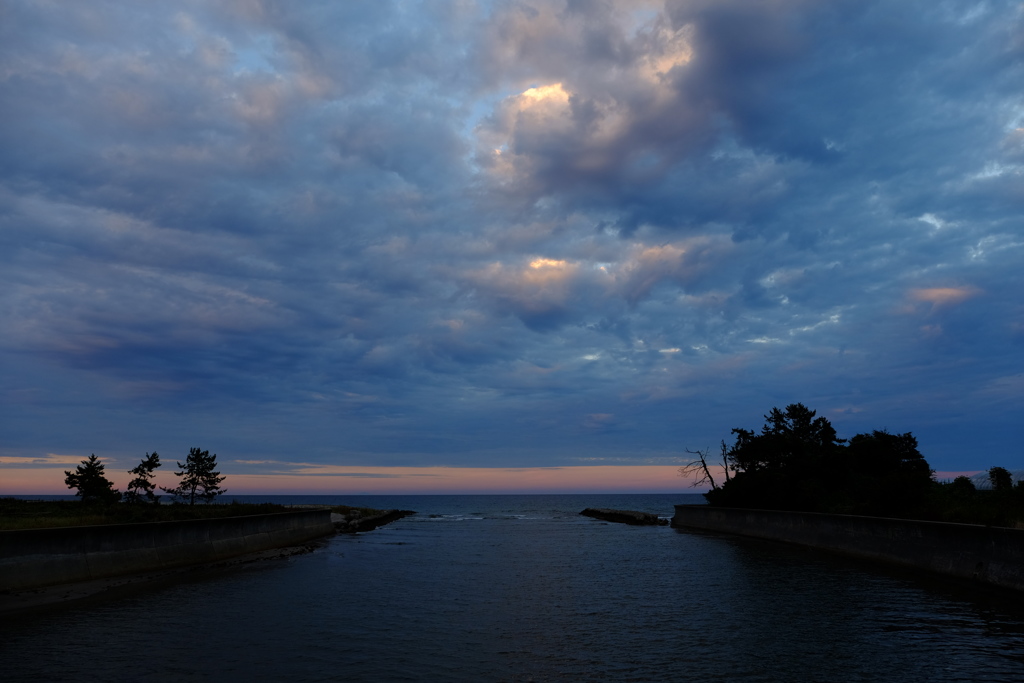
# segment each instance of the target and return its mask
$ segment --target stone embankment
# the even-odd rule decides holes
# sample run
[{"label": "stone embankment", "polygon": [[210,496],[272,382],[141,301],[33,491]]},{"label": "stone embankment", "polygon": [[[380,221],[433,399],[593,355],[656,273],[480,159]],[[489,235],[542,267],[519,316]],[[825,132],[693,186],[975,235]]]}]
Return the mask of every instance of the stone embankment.
[{"label": "stone embankment", "polygon": [[586,516],[610,522],[630,524],[631,525],[666,525],[669,523],[667,519],[661,519],[655,514],[635,511],[597,508],[587,508],[580,513],[580,515]]},{"label": "stone embankment", "polygon": [[307,510],[251,516],[180,521],[0,531],[0,592],[94,580],[125,575],[166,570],[185,566],[216,562],[243,555],[301,544],[334,533],[329,509]]},{"label": "stone embankment", "polygon": [[846,555],[960,578],[1024,592],[1024,530],[962,524],[844,515],[713,507],[706,505],[676,505],[672,526],[735,534],[787,542]]}]

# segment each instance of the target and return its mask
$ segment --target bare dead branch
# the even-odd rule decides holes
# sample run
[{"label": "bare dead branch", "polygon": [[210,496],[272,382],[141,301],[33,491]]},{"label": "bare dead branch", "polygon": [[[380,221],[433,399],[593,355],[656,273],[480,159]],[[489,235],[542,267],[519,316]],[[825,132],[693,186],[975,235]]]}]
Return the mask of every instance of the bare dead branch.
[{"label": "bare dead branch", "polygon": [[730,481],[730,469],[727,454],[727,447],[725,442],[723,439],[720,443],[721,450],[720,455],[725,478],[726,482]]},{"label": "bare dead branch", "polygon": [[678,469],[680,477],[688,478],[694,475],[698,475],[690,486],[696,487],[706,484],[710,484],[715,491],[719,488],[714,480],[707,463],[710,447],[702,450],[699,449],[695,450],[686,449],[686,452],[697,457],[686,463]]}]

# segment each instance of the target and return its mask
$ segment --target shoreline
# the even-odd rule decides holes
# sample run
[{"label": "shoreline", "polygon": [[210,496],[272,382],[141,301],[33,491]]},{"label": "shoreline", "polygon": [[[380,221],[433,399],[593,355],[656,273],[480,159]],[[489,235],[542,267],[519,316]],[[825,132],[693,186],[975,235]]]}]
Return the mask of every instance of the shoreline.
[{"label": "shoreline", "polygon": [[186,565],[171,569],[127,574],[97,579],[0,592],[0,618],[32,613],[75,603],[106,600],[148,590],[163,585],[168,585],[184,580],[239,570],[267,561],[284,559],[313,552],[326,546],[326,537],[307,543],[253,552],[218,561]]}]

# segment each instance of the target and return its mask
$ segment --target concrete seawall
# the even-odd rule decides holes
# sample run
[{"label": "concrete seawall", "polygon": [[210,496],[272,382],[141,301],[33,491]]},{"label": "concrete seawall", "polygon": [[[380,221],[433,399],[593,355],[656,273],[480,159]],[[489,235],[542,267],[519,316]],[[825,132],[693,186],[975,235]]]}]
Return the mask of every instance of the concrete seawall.
[{"label": "concrete seawall", "polygon": [[222,560],[241,555],[302,543],[334,532],[328,509],[215,519],[5,531],[0,531],[0,591],[31,588],[161,570]]},{"label": "concrete seawall", "polygon": [[672,526],[723,532],[793,543],[862,558],[974,580],[1024,592],[1024,530],[961,524],[841,515],[712,507],[705,505],[676,505]]}]

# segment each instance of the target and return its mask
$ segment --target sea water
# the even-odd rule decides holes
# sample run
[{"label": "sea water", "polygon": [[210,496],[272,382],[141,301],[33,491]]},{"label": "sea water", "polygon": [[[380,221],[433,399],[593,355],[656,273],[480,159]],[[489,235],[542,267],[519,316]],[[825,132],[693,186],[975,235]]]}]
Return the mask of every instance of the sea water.
[{"label": "sea water", "polygon": [[578,515],[585,506],[631,509],[671,516],[674,503],[697,502],[688,495],[625,495],[276,497],[283,503],[323,502],[418,510],[416,514],[369,533],[334,536],[317,552],[220,571],[198,573],[116,597],[63,606],[0,621],[0,680],[181,681],[289,680],[295,681],[1024,681],[1024,610],[1016,597],[781,544],[723,535],[605,523]]}]

